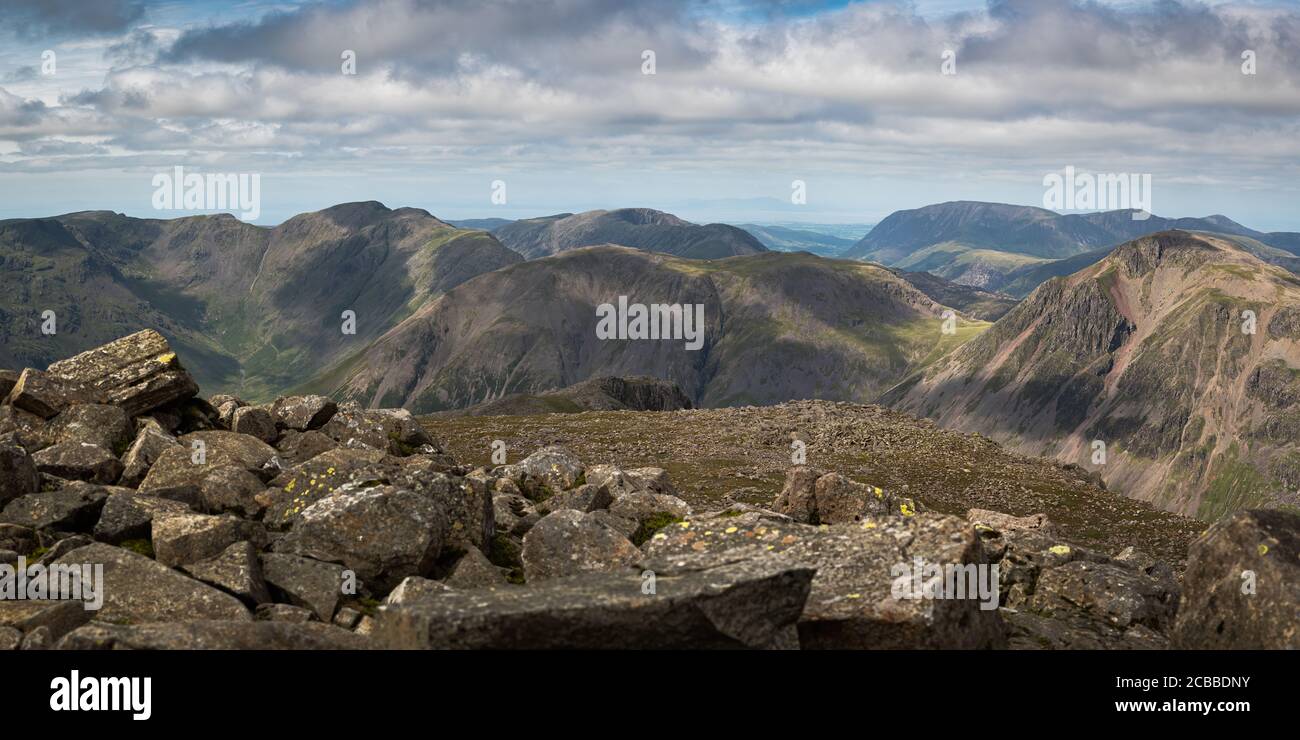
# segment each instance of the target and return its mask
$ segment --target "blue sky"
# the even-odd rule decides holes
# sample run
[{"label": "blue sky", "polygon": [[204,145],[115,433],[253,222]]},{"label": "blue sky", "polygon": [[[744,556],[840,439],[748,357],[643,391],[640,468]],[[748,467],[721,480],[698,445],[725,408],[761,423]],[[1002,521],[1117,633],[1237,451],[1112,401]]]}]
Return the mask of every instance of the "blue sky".
[{"label": "blue sky", "polygon": [[[422,207],[443,218],[522,217],[595,208],[654,206],[697,221],[873,222],[898,209],[963,198],[1041,205],[1044,176],[1070,165],[1083,172],[1152,174],[1152,211],[1165,216],[1224,214],[1257,229],[1300,231],[1300,8],[1293,2],[1197,3],[1079,3],[1062,0],[880,2],[536,0],[532,2],[381,0],[316,3],[9,0],[0,52],[0,218],[106,208],[138,216],[173,217],[152,208],[153,175],[179,165],[191,171],[260,174],[263,224],[351,199]],[[339,59],[346,48],[356,53],[357,75],[343,75]],[[1255,51],[1257,74],[1242,75],[1240,54]],[[806,183],[807,203],[790,202],[794,180]],[[940,71],[943,51],[955,52],[955,75]],[[642,53],[655,51],[656,74],[644,75]],[[491,201],[493,181],[506,183],[506,203]],[[42,74],[42,51],[56,54],[54,74]]]}]

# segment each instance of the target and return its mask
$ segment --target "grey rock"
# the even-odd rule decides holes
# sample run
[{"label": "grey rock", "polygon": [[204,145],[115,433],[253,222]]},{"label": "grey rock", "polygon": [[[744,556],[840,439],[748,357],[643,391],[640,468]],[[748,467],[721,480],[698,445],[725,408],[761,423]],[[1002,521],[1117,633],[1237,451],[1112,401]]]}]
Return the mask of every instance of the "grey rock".
[{"label": "grey rock", "polygon": [[124,451],[134,438],[134,429],[125,411],[121,407],[104,404],[75,404],[66,408],[50,421],[47,433],[57,443],[77,443],[92,444],[116,453]]},{"label": "grey rock", "polygon": [[68,442],[53,445],[38,452],[33,456],[33,461],[40,472],[63,479],[88,481],[93,483],[110,484],[115,483],[123,471],[123,465],[110,451],[100,446],[86,443]]},{"label": "grey rock", "polygon": [[80,601],[68,600],[0,600],[0,627],[16,629],[20,632],[28,632],[41,627],[47,629],[52,638],[56,640],[68,632],[91,620],[95,615],[95,611],[87,610]]},{"label": "grey rock", "polygon": [[82,482],[70,482],[60,490],[29,494],[10,501],[0,513],[0,521],[34,529],[51,529],[74,532],[91,532],[109,495],[105,488]]},{"label": "grey rock", "polygon": [[316,614],[310,609],[289,604],[277,603],[262,603],[255,608],[255,619],[262,621],[296,623],[300,624],[316,620]]},{"label": "grey rock", "polygon": [[267,553],[262,556],[263,575],[273,594],[297,606],[311,609],[321,621],[330,622],[339,603],[344,583],[344,568],[339,565],[283,553]]},{"label": "grey rock", "polygon": [[287,468],[309,460],[322,453],[339,447],[339,442],[316,430],[300,431],[291,429],[284,431],[276,445],[280,458]]},{"label": "grey rock", "polygon": [[72,632],[55,646],[62,650],[120,650],[125,649],[148,650],[356,650],[370,647],[367,639],[333,625],[316,622],[298,624],[276,621],[192,621],[179,624],[156,624],[129,626],[94,623]]},{"label": "grey rock", "polygon": [[4,404],[32,414],[42,419],[50,419],[64,409],[78,403],[101,403],[105,400],[104,396],[93,389],[80,384],[65,381],[33,368],[24,369],[4,400]]},{"label": "grey rock", "polygon": [[137,488],[146,476],[150,468],[166,450],[179,444],[175,438],[153,419],[147,419],[140,427],[134,439],[129,446],[122,458],[124,469],[120,478],[121,485]]},{"label": "grey rock", "polygon": [[574,489],[558,493],[539,504],[538,511],[543,514],[562,509],[572,509],[586,513],[602,509],[608,509],[615,502],[606,486],[599,486],[592,484],[583,484]]},{"label": "grey rock", "polygon": [[[182,500],[197,500],[203,480],[215,470],[232,466],[257,474],[276,454],[275,448],[253,437],[222,430],[192,432],[181,437],[178,446],[166,449],[154,463],[139,487],[139,491]],[[203,456],[199,459],[195,455],[195,443],[202,443]]]},{"label": "grey rock", "polygon": [[452,588],[441,582],[417,576],[411,576],[406,578],[385,597],[384,603],[394,605],[409,604],[432,598],[436,598],[453,590]]},{"label": "grey rock", "polygon": [[105,397],[105,402],[119,406],[130,416],[138,416],[161,406],[193,397],[198,391],[197,384],[182,366],[165,339],[156,331],[144,330],[50,365],[47,371],[51,377],[67,383],[74,383],[90,387]]},{"label": "grey rock", "polygon": [[247,605],[252,607],[273,601],[262,573],[261,565],[256,549],[251,542],[245,540],[232,544],[215,557],[184,566],[183,570],[195,578],[219,588],[236,596]]},{"label": "grey rock", "polygon": [[172,515],[189,513],[190,509],[183,503],[146,494],[139,494],[129,489],[105,489],[110,491],[93,530],[95,539],[115,545],[131,539],[151,539],[151,522],[156,515]]},{"label": "grey rock", "polygon": [[583,474],[585,469],[582,463],[567,449],[557,446],[549,446],[538,450],[527,457],[519,465],[526,477],[549,489],[548,495],[575,487],[585,481]]},{"label": "grey rock", "polygon": [[300,431],[315,430],[325,425],[338,410],[337,404],[327,397],[318,395],[282,397],[273,404],[272,411],[276,423],[280,428]]},{"label": "grey rock", "polygon": [[456,589],[490,588],[496,586],[501,586],[507,583],[506,577],[502,570],[491,563],[485,555],[476,548],[471,548],[457,560],[445,580],[446,585]]},{"label": "grey rock", "polygon": [[151,524],[152,542],[156,560],[164,565],[175,566],[197,563],[217,556],[233,544],[248,537],[249,529],[242,520],[232,516],[220,516],[191,513],[155,516]]},{"label": "grey rock", "polygon": [[581,512],[563,508],[544,517],[523,538],[522,560],[526,581],[531,582],[585,572],[614,570],[635,563],[640,557],[640,551],[625,537]]},{"label": "grey rock", "polygon": [[15,498],[36,492],[39,488],[40,479],[36,465],[23,447],[9,441],[0,441],[0,507]]}]

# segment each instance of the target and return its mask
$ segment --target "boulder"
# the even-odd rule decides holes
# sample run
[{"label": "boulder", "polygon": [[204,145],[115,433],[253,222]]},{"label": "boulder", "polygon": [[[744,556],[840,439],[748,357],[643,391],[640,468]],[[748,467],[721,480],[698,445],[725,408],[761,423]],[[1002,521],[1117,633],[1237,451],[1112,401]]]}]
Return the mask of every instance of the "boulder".
[{"label": "boulder", "polygon": [[111,488],[99,516],[93,530],[94,539],[116,545],[129,540],[149,540],[151,536],[151,524],[155,516],[187,514],[191,510],[183,503],[137,492],[124,488]]},{"label": "boulder", "polygon": [[409,604],[440,596],[453,590],[452,588],[441,582],[417,576],[411,576],[404,579],[385,598],[384,603],[394,605]]},{"label": "boulder", "polygon": [[277,399],[271,409],[276,425],[282,429],[303,431],[320,429],[334,416],[338,409],[337,404],[330,398],[318,395],[308,395],[306,396],[294,396]]},{"label": "boulder", "polygon": [[1300,649],[1300,515],[1280,510],[1242,510],[1216,523],[1189,547],[1181,600],[1172,636],[1174,646],[1183,649]]},{"label": "boulder", "polygon": [[406,649],[697,649],[797,647],[793,629],[808,595],[812,571],[776,558],[753,558],[707,566],[670,568],[650,574],[633,569],[614,573],[585,573],[525,587],[450,591],[437,596],[379,608],[372,636],[378,647]]},{"label": "boulder", "polygon": [[289,533],[275,543],[276,551],[342,564],[364,582],[380,590],[391,589],[408,575],[429,575],[446,539],[448,530],[447,516],[433,497],[389,485],[363,488],[358,484],[349,484],[303,510]]},{"label": "boulder", "polygon": [[563,509],[573,509],[585,513],[608,508],[613,504],[614,500],[607,487],[590,484],[584,484],[574,489],[556,494],[538,505],[538,511],[544,514]]},{"label": "boulder", "polygon": [[859,522],[870,516],[893,515],[912,516],[924,509],[912,498],[897,496],[877,486],[857,482],[837,473],[824,473],[813,468],[797,466],[788,470],[785,485],[772,504],[773,511],[789,516],[796,521],[811,524],[835,524]]},{"label": "boulder", "polygon": [[275,442],[279,435],[274,418],[267,409],[257,406],[246,406],[237,409],[233,412],[230,423],[231,431],[252,436],[264,442],[271,443]]},{"label": "boulder", "polygon": [[128,416],[138,416],[161,406],[193,397],[198,391],[197,384],[182,366],[165,339],[156,331],[144,330],[50,365],[47,370],[49,376],[60,381],[91,387],[105,398],[105,402],[121,407]]},{"label": "boulder", "polygon": [[80,480],[103,484],[114,484],[123,472],[124,466],[109,450],[94,444],[74,442],[54,444],[33,455],[33,460],[39,472],[67,480]]},{"label": "boulder", "polygon": [[523,538],[522,561],[526,580],[530,582],[593,571],[609,571],[628,566],[639,559],[641,553],[627,538],[581,512],[570,509],[561,509],[542,518]]},{"label": "boulder", "polygon": [[236,465],[226,465],[212,470],[200,482],[197,498],[194,502],[196,508],[204,512],[216,514],[227,513],[237,514],[246,518],[257,518],[266,509],[261,496],[267,488],[258,475]]},{"label": "boulder", "polygon": [[269,527],[277,528],[286,527],[296,520],[303,510],[350,483],[388,482],[399,469],[395,459],[383,452],[367,448],[357,449],[339,448],[322,453],[279,474],[269,483],[276,491],[264,517]]},{"label": "boulder", "polygon": [[313,430],[301,431],[291,429],[283,432],[276,446],[280,457],[286,466],[290,467],[305,462],[322,453],[339,447],[339,443],[321,432]]},{"label": "boulder", "polygon": [[289,604],[277,603],[264,603],[257,606],[255,610],[255,619],[261,621],[282,622],[300,624],[314,621],[318,621],[314,612],[310,609]]},{"label": "boulder", "polygon": [[75,404],[61,411],[48,425],[47,434],[57,443],[82,443],[96,445],[117,454],[125,451],[134,437],[134,429],[126,413],[121,407],[104,404]]},{"label": "boulder", "polygon": [[980,574],[980,570],[966,567],[984,565],[982,548],[971,525],[958,517],[926,513],[913,516],[868,516],[861,523],[811,526],[757,512],[725,513],[710,517],[697,517],[668,527],[654,536],[643,548],[648,557],[658,558],[756,548],[764,557],[777,552],[817,572],[799,627],[800,644],[806,649],[911,648],[984,648],[1005,646],[1004,629],[997,610],[997,581],[987,566],[980,581],[989,584],[985,594],[972,589],[959,598],[929,598],[925,590],[910,588],[919,557],[921,577],[930,566],[944,574]]},{"label": "boulder", "polygon": [[973,524],[983,525],[997,531],[1002,532],[1017,530],[1038,530],[1050,535],[1055,533],[1055,529],[1045,513],[1038,513],[1025,516],[1015,516],[991,510],[972,508],[966,512],[966,519]]},{"label": "boulder", "polygon": [[124,469],[120,478],[121,485],[132,487],[138,487],[144,479],[152,466],[167,449],[178,446],[177,440],[153,419],[146,419],[141,425],[134,439],[130,444],[122,458]]},{"label": "boulder", "polygon": [[273,595],[294,605],[309,609],[322,621],[329,622],[332,618],[341,596],[344,580],[344,570],[342,566],[288,554],[268,553],[262,556],[262,567],[264,579],[271,588]]},{"label": "boulder", "polygon": [[196,563],[217,556],[230,546],[248,537],[248,528],[243,520],[230,516],[219,516],[191,513],[155,516],[151,524],[153,549],[157,561],[165,565],[174,566]]},{"label": "boulder", "polygon": [[96,543],[72,551],[59,558],[58,564],[103,564],[103,581],[100,587],[104,598],[103,606],[96,615],[97,620],[124,624],[134,624],[156,622],[174,622],[205,619],[252,620],[249,612],[235,597],[175,571],[149,558],[122,548],[100,543]]},{"label": "boulder", "polygon": [[0,436],[6,443],[20,446],[30,454],[38,451],[52,444],[48,430],[48,423],[40,416],[6,404],[0,406]]},{"label": "boulder", "polygon": [[445,580],[446,585],[456,589],[488,588],[505,585],[507,581],[505,575],[499,567],[492,565],[485,555],[476,548],[471,548],[462,555],[452,567]]},{"label": "boulder", "polygon": [[76,404],[93,403],[101,403],[105,400],[104,395],[85,385],[66,381],[32,368],[28,368],[23,371],[5,399],[4,404],[32,414],[42,419],[50,419],[64,409]]},{"label": "boulder", "polygon": [[36,465],[24,448],[10,441],[0,439],[0,508],[13,499],[36,492],[39,488],[40,478]]},{"label": "boulder", "polygon": [[297,624],[278,621],[192,621],[175,624],[116,625],[97,622],[80,628],[65,636],[55,647],[61,650],[355,650],[369,648],[369,642],[366,638],[332,625],[317,622]]},{"label": "boulder", "polygon": [[1111,563],[1095,563],[1079,560],[1046,569],[1037,578],[1034,592],[1028,603],[1028,610],[1049,617],[1076,612],[1088,618],[1122,630],[1138,623],[1159,632],[1165,632],[1171,624],[1177,604],[1177,594],[1168,592],[1154,578]]},{"label": "boulder", "polygon": [[33,529],[47,529],[69,532],[91,532],[98,520],[109,493],[104,487],[82,482],[71,482],[59,490],[29,494],[10,501],[0,513],[0,521]]},{"label": "boulder", "polygon": [[81,601],[69,600],[7,600],[0,600],[0,627],[14,629],[24,633],[43,627],[47,629],[55,640],[89,621],[95,616],[95,611],[87,610]]},{"label": "boulder", "polygon": [[187,565],[183,569],[193,577],[233,594],[250,607],[272,602],[272,598],[264,577],[256,549],[251,542],[246,540],[232,544],[215,557]]},{"label": "boulder", "polygon": [[362,446],[400,456],[415,454],[426,446],[436,451],[434,441],[406,409],[362,409],[353,402],[340,407],[321,428],[322,432],[346,447]]},{"label": "boulder", "polygon": [[[543,496],[531,496],[535,498],[544,498],[557,492],[573,488],[585,482],[583,465],[571,452],[560,446],[549,446],[536,451],[518,464],[527,478],[548,489]],[[529,486],[525,482],[525,491]]]},{"label": "boulder", "polygon": [[[260,474],[276,454],[274,448],[253,437],[223,430],[190,432],[179,439],[179,445],[164,450],[139,486],[139,491],[182,500],[197,501],[202,482],[212,471],[229,466],[234,466],[256,474]],[[196,443],[202,443],[203,458],[196,457]]]}]

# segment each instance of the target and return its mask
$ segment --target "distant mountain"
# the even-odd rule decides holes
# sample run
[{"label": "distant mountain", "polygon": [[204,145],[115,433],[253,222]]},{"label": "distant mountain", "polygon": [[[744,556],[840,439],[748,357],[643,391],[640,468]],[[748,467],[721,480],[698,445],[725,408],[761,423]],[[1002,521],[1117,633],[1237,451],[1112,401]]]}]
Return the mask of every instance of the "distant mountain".
[{"label": "distant mountain", "polygon": [[[934,418],[944,426],[979,432],[1027,454],[1050,456],[1098,471],[1112,487],[1165,508],[1213,520],[1239,508],[1297,503],[1300,480],[1300,278],[1258,259],[1228,237],[1169,230],[1128,242],[1075,274],[1047,281],[989,330],[899,384],[883,396],[894,408]],[[1093,464],[1097,443],[1105,444],[1105,464]]]},{"label": "distant mountain", "polygon": [[493,218],[476,219],[458,220],[454,222],[446,222],[457,228],[466,229],[482,230],[490,232],[503,226],[513,223],[513,219]]},{"label": "distant mountain", "polygon": [[971,201],[957,201],[894,212],[841,257],[867,260],[907,270],[929,272],[959,283],[1024,295],[1038,284],[1032,281],[1039,276],[1067,274],[1082,266],[1075,262],[1053,268],[1048,261],[1071,258],[1086,253],[1106,254],[1102,250],[1153,232],[1175,229],[1208,232],[1255,239],[1269,254],[1254,250],[1267,261],[1286,266],[1287,253],[1294,257],[1300,241],[1296,234],[1257,232],[1220,215],[1198,218],[1169,219],[1153,215],[1135,221],[1132,210],[1063,215],[1043,208]]},{"label": "distant mountain", "polygon": [[645,208],[630,208],[611,211],[598,210],[575,214],[561,214],[540,218],[519,220],[495,229],[493,233],[503,244],[528,259],[543,257],[582,247],[605,244],[613,244],[694,259],[712,259],[765,252],[766,248],[750,234],[738,228],[723,224],[697,225],[663,212]]},{"label": "distant mountain", "polygon": [[937,302],[958,310],[974,318],[987,321],[995,321],[1009,311],[1017,304],[1017,300],[1009,296],[955,283],[925,272],[892,271],[897,275]]},{"label": "distant mountain", "polygon": [[835,257],[855,245],[854,240],[817,232],[813,230],[774,225],[741,224],[737,226],[751,234],[770,250],[779,251],[806,251],[822,256]]},{"label": "distant mountain", "polygon": [[589,379],[568,387],[534,394],[514,394],[459,410],[439,412],[438,417],[522,415],[612,410],[649,411],[669,411],[691,408],[691,402],[678,386],[672,382],[655,378],[637,376],[625,378],[608,376]]},{"label": "distant mountain", "polygon": [[[273,229],[246,224],[226,214],[172,219],[137,219],[110,212],[82,212],[52,218],[0,220],[0,366],[44,368],[48,362],[142,328],[157,328],[183,351],[203,388],[260,398],[300,382],[334,360],[372,341],[433,297],[475,275],[521,261],[520,257],[482,231],[458,230],[418,208],[389,209],[377,202],[349,203],[294,217]],[[55,335],[41,334],[41,314],[50,309],[57,318]],[[355,334],[343,333],[344,310],[355,314]]]},{"label": "distant mountain", "polygon": [[[336,365],[314,382],[309,389],[355,399],[367,405],[405,406],[419,413],[460,408],[515,394],[534,394],[600,376],[646,375],[676,382],[696,406],[767,404],[795,398],[870,399],[905,375],[988,326],[983,322],[961,319],[954,335],[942,334],[942,306],[886,268],[798,253],[769,253],[718,260],[694,260],[611,245],[568,251],[485,274],[425,305],[360,354]],[[598,339],[597,305],[616,302],[620,295],[637,304],[702,304],[705,330],[699,351],[687,350],[683,340]]]}]

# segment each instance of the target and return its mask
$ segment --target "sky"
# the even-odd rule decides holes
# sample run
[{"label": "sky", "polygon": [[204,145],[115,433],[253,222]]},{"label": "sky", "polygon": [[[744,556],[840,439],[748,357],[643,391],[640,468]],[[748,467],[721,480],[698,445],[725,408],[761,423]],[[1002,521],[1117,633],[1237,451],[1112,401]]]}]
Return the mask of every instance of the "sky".
[{"label": "sky", "polygon": [[[338,0],[330,2],[149,2],[141,0],[5,0],[0,22],[0,218],[44,216],[81,210],[115,210],[132,216],[169,218],[186,212],[158,209],[154,176],[180,166],[190,173],[257,174],[261,184],[257,223],[275,224],[297,213],[357,199],[423,208],[444,219],[517,218],[602,208],[653,207],[696,221],[872,223],[894,211],[954,199],[1044,205],[1044,177],[1071,167],[1084,174],[1150,174],[1152,212],[1165,217],[1224,215],[1256,229],[1300,231],[1300,3],[1292,1],[1192,2],[1074,2],[1070,0],[931,0],[918,2],[783,0]],[[345,71],[344,52],[354,53],[355,75]]]}]

